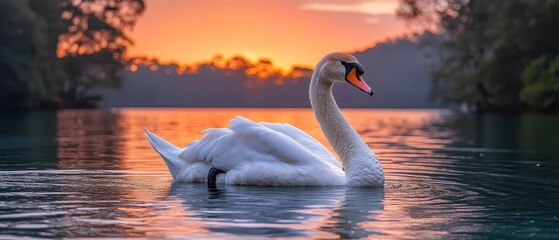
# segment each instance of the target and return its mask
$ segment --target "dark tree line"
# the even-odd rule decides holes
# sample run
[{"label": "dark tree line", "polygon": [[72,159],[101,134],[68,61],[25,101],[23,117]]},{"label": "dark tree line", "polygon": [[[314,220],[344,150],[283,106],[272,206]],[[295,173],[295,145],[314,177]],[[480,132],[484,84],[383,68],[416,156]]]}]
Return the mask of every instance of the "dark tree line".
[{"label": "dark tree line", "polygon": [[437,100],[468,105],[480,112],[505,111],[509,112],[530,111],[559,111],[559,0],[402,0],[398,13],[400,17],[414,23],[442,31],[442,42],[437,46],[441,51],[442,63],[434,69],[432,76],[432,97]]},{"label": "dark tree line", "polygon": [[17,109],[46,107],[57,108],[93,107],[100,98],[87,92],[94,87],[117,87],[121,80],[119,72],[125,62],[124,55],[127,49],[132,43],[125,32],[133,27],[145,7],[143,0],[0,0],[0,107]]}]

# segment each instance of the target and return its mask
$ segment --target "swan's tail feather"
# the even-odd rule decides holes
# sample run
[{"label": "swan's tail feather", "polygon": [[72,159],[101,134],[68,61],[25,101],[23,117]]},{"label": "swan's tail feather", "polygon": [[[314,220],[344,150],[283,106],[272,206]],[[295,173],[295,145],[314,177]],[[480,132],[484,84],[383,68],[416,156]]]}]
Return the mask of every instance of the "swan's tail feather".
[{"label": "swan's tail feather", "polygon": [[174,179],[175,179],[176,175],[179,171],[181,167],[185,162],[179,158],[180,154],[182,151],[180,148],[150,132],[147,130],[145,130],[146,136],[153,148],[161,155]]}]

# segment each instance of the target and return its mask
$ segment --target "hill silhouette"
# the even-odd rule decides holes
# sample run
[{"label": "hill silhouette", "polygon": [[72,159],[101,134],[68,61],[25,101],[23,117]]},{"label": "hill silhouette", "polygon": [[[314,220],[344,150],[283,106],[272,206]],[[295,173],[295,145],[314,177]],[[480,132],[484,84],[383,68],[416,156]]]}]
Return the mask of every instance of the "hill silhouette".
[{"label": "hill silhouette", "polygon": [[[120,89],[97,89],[104,99],[98,104],[102,107],[310,107],[308,96],[308,87],[312,70],[304,67],[294,67],[287,74],[276,68],[270,60],[263,59],[254,63],[240,56],[227,59],[218,56],[210,61],[190,66],[180,66],[176,64],[161,64],[154,60],[142,59],[132,59],[130,70],[123,71],[123,82]],[[434,61],[423,44],[436,36],[430,34],[419,37],[417,41],[402,39],[386,42],[354,54],[363,66],[366,72],[364,77],[376,93],[372,98],[348,85],[336,83],[334,93],[340,107],[413,108],[430,108],[439,106],[428,101],[430,87],[429,78],[429,66]]]}]

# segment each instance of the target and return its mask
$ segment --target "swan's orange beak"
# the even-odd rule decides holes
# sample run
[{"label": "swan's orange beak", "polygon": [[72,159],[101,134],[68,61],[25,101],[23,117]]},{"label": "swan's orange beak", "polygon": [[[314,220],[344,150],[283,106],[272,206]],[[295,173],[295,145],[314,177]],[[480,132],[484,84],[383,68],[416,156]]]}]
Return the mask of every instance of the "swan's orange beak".
[{"label": "swan's orange beak", "polygon": [[[346,81],[352,85],[367,93],[372,96],[373,95],[373,91],[365,82],[362,77],[363,73],[361,69],[361,75],[358,71],[358,67],[356,66],[351,66],[355,64],[351,64],[349,68],[347,68],[349,64],[348,62],[346,66]],[[347,70],[350,69],[349,72]]]}]

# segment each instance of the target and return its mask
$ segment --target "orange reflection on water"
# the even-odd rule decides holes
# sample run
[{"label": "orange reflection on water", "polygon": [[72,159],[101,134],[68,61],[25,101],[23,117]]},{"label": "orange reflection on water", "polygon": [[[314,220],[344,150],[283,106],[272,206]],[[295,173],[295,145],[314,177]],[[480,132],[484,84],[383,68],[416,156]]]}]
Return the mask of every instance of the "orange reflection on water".
[{"label": "orange reflection on water", "polygon": [[[246,109],[226,108],[220,109],[198,108],[126,108],[101,111],[62,111],[58,113],[57,138],[59,163],[64,168],[81,168],[135,170],[167,170],[163,161],[146,140],[144,130],[148,130],[176,145],[181,147],[202,137],[201,131],[208,128],[217,128],[228,127],[230,120],[239,115],[257,122],[265,122],[288,123],[301,129],[322,143],[333,152],[310,109]],[[391,170],[400,171],[404,166],[391,164],[394,162],[433,153],[432,149],[437,149],[449,142],[448,136],[433,136],[433,127],[430,123],[439,118],[439,114],[424,110],[376,110],[344,109],[343,113],[365,141],[380,158],[384,168],[389,174]]]},{"label": "orange reflection on water", "polygon": [[192,141],[196,140],[203,136],[200,131],[209,128],[217,128],[228,127],[229,121],[238,115],[246,117],[254,121],[261,122],[261,121],[268,122],[289,123],[303,129],[308,133],[323,143],[328,144],[326,140],[314,118],[313,113],[306,109],[206,109],[202,108],[184,109],[123,109],[118,111],[123,126],[121,134],[123,138],[129,140],[124,142],[126,151],[123,152],[122,161],[124,169],[167,169],[160,157],[149,144],[145,138],[144,129],[148,130],[176,145],[181,147]]},{"label": "orange reflection on water", "polygon": [[67,111],[58,111],[57,116],[56,130],[57,152],[58,164],[60,169],[122,169],[120,158],[125,150],[123,147],[121,128],[119,125],[119,115],[115,114],[109,114],[99,111],[77,110],[71,110]]}]

